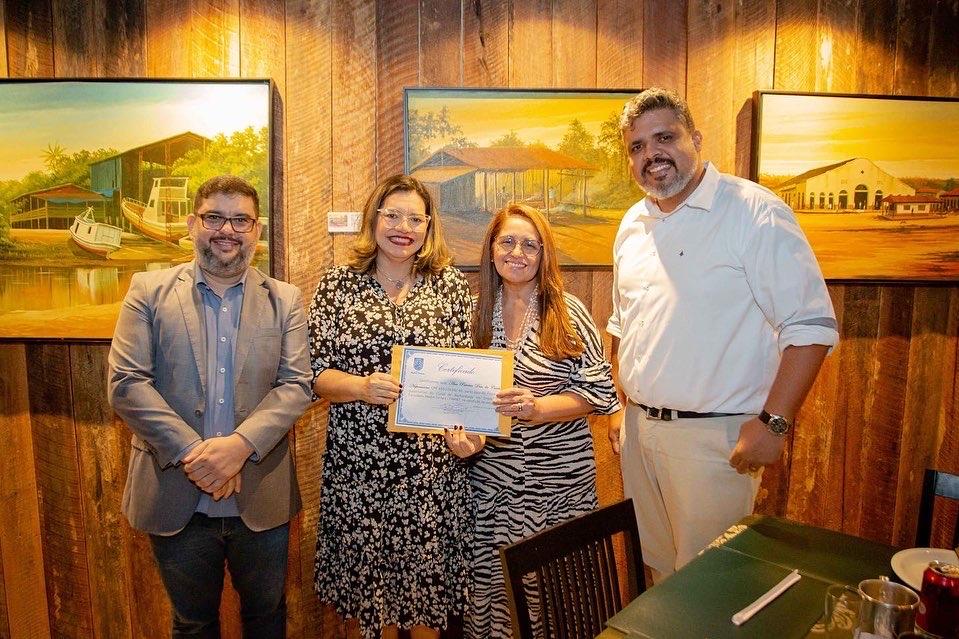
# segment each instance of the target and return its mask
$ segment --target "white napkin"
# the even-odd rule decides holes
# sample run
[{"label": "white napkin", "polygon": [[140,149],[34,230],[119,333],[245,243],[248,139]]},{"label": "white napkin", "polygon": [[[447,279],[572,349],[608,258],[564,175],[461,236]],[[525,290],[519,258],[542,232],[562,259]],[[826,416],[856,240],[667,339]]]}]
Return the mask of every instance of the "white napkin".
[{"label": "white napkin", "polygon": [[732,616],[732,622],[738,626],[744,623],[794,584],[800,580],[801,576],[796,568],[777,584],[746,607]]}]

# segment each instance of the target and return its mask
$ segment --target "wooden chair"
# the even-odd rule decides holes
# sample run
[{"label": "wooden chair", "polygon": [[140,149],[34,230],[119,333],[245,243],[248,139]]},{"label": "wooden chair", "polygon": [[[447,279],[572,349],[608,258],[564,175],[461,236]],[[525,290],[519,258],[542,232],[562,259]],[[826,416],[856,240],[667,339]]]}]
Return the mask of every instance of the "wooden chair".
[{"label": "wooden chair", "polygon": [[[959,475],[952,474],[932,469],[926,469],[921,496],[915,541],[915,547],[928,547],[931,543],[935,497],[939,496],[954,500],[959,500]],[[954,529],[951,547],[959,546],[959,515],[954,525]]]},{"label": "wooden chair", "polygon": [[535,591],[539,601],[539,617],[545,638],[554,639],[592,639],[604,629],[605,622],[623,607],[624,601],[620,591],[619,572],[614,554],[614,536],[621,535],[625,543],[626,558],[626,603],[646,589],[640,542],[632,500],[627,499],[551,527],[499,550],[512,617],[513,637],[517,639],[533,639],[533,635],[527,591]]}]

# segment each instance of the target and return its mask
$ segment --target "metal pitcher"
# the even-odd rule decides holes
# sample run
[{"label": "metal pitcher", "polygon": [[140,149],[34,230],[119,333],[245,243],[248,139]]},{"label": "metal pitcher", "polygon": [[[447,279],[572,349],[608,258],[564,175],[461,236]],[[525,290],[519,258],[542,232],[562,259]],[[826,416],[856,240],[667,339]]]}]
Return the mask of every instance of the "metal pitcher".
[{"label": "metal pitcher", "polygon": [[857,586],[862,599],[859,618],[859,625],[854,636],[858,639],[895,639],[902,633],[915,630],[915,621],[919,605],[919,595],[908,587],[889,581],[888,576],[864,580]]}]

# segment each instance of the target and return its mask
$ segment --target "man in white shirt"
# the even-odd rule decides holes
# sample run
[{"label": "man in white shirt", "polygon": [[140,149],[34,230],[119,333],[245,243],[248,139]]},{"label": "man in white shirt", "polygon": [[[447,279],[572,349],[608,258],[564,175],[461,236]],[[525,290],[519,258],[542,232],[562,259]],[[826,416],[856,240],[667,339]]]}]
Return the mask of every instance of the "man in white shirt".
[{"label": "man in white shirt", "polygon": [[763,186],[719,171],[700,157],[702,138],[683,99],[671,92],[652,87],[626,103],[620,123],[633,177],[648,195],[625,213],[614,244],[613,312],[607,327],[618,353],[617,383],[625,409],[623,425],[611,424],[610,438],[614,451],[622,452],[623,492],[635,502],[644,557],[656,581],[678,569],[728,526],[752,511],[763,466],[775,463],[782,454],[786,435],[828,351],[838,340],[837,324],[826,286],[811,249],[789,207]]}]

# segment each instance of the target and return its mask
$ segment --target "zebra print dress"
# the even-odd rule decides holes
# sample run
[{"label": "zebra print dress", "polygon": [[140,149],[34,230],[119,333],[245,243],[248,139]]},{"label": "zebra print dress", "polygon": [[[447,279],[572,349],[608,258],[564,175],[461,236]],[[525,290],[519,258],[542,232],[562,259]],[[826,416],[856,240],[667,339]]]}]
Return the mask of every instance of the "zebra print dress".
[{"label": "zebra print dress", "polygon": [[[490,438],[470,469],[470,481],[476,503],[477,515],[473,557],[474,593],[465,622],[465,636],[475,639],[508,639],[512,637],[509,611],[498,551],[501,546],[511,543],[547,527],[596,508],[595,464],[588,420],[584,417],[570,421],[528,425],[514,421],[511,438]],[[516,355],[514,370],[514,385],[530,389],[537,397],[571,391],[583,396],[599,414],[612,414],[620,408],[611,376],[611,365],[604,358],[600,336],[588,311],[579,299],[567,293],[565,299],[572,323],[586,347],[581,356],[557,362],[547,359],[540,350],[538,323],[532,329]],[[501,308],[494,309],[492,348],[504,348],[506,343]]]}]

